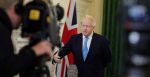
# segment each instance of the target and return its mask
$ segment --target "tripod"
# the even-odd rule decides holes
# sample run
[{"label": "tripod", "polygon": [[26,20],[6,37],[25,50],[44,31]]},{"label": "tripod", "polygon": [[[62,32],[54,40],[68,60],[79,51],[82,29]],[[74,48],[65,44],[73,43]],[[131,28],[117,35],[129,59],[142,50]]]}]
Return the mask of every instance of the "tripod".
[{"label": "tripod", "polygon": [[39,65],[35,67],[34,71],[33,72],[33,76],[31,77],[50,77],[50,72],[47,65],[46,64],[46,58],[45,57],[41,57],[41,59]]},{"label": "tripod", "polygon": [[[50,60],[47,56],[48,55],[44,55],[40,57],[39,57],[37,65],[38,63],[38,65],[34,67],[33,72],[32,70],[29,77],[50,77],[50,72],[48,66],[47,67],[46,62]],[[45,34],[37,33],[37,35],[33,36],[30,41],[29,44],[31,46],[35,45],[36,44],[43,39],[46,39],[47,37],[47,35]],[[39,37],[40,36],[42,37]]]}]

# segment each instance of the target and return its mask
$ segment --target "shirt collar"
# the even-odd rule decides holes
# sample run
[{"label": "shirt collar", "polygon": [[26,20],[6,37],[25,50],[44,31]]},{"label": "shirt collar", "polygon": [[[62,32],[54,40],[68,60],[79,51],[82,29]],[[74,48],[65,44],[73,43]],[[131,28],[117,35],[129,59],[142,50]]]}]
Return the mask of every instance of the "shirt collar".
[{"label": "shirt collar", "polygon": [[[88,37],[90,39],[91,39],[93,35],[93,31]],[[83,35],[83,38],[87,37]]]}]

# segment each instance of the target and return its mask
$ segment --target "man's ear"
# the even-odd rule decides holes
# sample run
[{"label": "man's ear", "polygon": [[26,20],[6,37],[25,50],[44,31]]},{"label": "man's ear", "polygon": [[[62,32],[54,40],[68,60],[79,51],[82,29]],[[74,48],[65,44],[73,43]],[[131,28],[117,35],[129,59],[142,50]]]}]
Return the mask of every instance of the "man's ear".
[{"label": "man's ear", "polygon": [[96,26],[93,26],[93,30],[95,27]]}]

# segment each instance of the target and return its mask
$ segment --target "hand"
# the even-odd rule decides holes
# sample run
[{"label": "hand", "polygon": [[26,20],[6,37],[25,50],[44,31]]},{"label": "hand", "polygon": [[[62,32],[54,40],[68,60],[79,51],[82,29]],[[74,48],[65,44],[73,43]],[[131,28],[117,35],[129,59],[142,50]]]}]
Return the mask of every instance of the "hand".
[{"label": "hand", "polygon": [[33,46],[32,48],[34,51],[37,57],[39,56],[46,55],[50,58],[51,52],[51,44],[46,40],[44,40],[40,42]]},{"label": "hand", "polygon": [[55,52],[53,58],[55,62],[60,63],[61,63],[61,60],[59,55],[58,57],[58,52],[59,51]]}]

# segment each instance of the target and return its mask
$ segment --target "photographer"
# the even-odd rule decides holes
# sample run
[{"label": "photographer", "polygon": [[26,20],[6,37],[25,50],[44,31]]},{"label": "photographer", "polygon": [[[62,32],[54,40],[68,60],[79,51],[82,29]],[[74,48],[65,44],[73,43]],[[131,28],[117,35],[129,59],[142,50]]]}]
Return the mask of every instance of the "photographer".
[{"label": "photographer", "polygon": [[50,57],[50,54],[51,46],[49,42],[45,40],[41,41],[35,45],[31,46],[26,46],[21,49],[19,54],[15,55],[14,52],[14,50],[11,38],[12,30],[18,28],[21,23],[21,16],[17,14],[15,10],[15,6],[17,2],[17,0],[0,0],[0,36],[1,34],[0,41],[0,77],[12,77],[18,73],[21,72],[26,71],[34,67],[36,64],[37,59],[41,56],[46,54],[47,55]]}]

